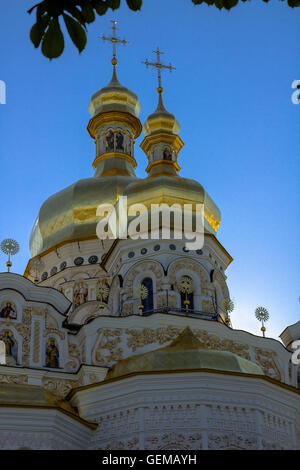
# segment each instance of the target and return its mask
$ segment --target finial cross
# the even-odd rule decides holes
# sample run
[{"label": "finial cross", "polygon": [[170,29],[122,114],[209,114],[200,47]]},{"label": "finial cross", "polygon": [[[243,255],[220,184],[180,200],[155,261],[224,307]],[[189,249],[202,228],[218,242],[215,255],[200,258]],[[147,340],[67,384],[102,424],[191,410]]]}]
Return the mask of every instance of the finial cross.
[{"label": "finial cross", "polygon": [[168,65],[162,64],[160,59],[160,55],[164,53],[159,50],[159,47],[157,47],[157,50],[153,51],[156,55],[156,62],[151,62],[146,59],[145,62],[141,62],[147,66],[145,67],[151,66],[155,67],[157,69],[158,77],[158,92],[161,93],[163,91],[161,83],[161,70],[163,69],[167,69],[171,72],[176,68],[172,66],[171,63]]},{"label": "finial cross", "polygon": [[123,40],[117,37],[116,32],[118,28],[116,27],[117,21],[111,20],[112,26],[112,35],[107,37],[108,36],[102,35],[101,40],[102,38],[102,40],[111,42],[113,46],[113,52],[112,65],[116,66],[115,65],[117,64],[116,53],[116,48],[117,44],[121,44],[125,45],[130,43],[124,39]]}]

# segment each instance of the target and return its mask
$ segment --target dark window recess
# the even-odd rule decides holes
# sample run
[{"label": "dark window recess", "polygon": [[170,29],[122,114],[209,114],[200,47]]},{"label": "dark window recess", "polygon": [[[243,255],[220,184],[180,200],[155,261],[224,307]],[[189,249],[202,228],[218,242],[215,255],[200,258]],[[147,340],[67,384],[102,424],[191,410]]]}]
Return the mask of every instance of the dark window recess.
[{"label": "dark window recess", "polygon": [[148,294],[147,298],[143,299],[142,302],[144,309],[143,307],[143,312],[148,312],[153,310],[153,282],[151,278],[145,278],[142,282],[142,283],[148,290]]}]

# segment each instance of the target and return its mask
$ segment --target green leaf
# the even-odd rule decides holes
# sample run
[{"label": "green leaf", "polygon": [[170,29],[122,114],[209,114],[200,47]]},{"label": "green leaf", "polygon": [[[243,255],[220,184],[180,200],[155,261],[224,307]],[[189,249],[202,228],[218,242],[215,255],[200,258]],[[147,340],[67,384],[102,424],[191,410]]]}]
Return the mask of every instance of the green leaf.
[{"label": "green leaf", "polygon": [[229,10],[233,7],[237,5],[238,1],[239,0],[223,0],[223,5],[225,9]]},{"label": "green leaf", "polygon": [[198,5],[203,3],[203,0],[192,0],[195,5]]},{"label": "green leaf", "polygon": [[[44,0],[44,1],[37,5],[36,10],[36,16],[37,22],[42,17],[47,10],[47,0]],[[31,11],[30,12],[31,14]]]},{"label": "green leaf", "polygon": [[118,9],[120,6],[120,0],[107,0],[106,2],[109,8],[113,9],[111,10],[115,10]]},{"label": "green leaf", "polygon": [[43,37],[42,46],[41,50],[42,50],[43,55],[51,60],[51,59],[59,57],[62,53],[64,49],[64,39],[59,23],[58,18],[53,18],[50,22],[47,30]]},{"label": "green leaf", "polygon": [[221,10],[223,7],[223,0],[215,0],[215,4],[218,9]]},{"label": "green leaf", "polygon": [[33,25],[30,31],[30,38],[35,48],[39,47],[41,41],[43,37],[45,30],[47,27],[50,21],[50,19],[49,15],[44,15],[39,21]]},{"label": "green leaf", "polygon": [[100,0],[94,0],[94,7],[98,15],[103,15],[107,12],[108,6],[104,1]]},{"label": "green leaf", "polygon": [[65,10],[69,12],[72,16],[74,18],[85,27],[85,23],[86,21],[84,16],[81,11],[77,8],[69,5],[65,7]]},{"label": "green leaf", "polygon": [[85,3],[83,7],[82,8],[82,14],[84,17],[86,22],[88,23],[92,23],[95,19],[95,14],[92,7],[91,3]]},{"label": "green leaf", "polygon": [[84,30],[80,24],[70,16],[64,13],[63,12],[63,16],[65,23],[67,29],[72,41],[77,48],[80,54],[82,51],[85,47],[87,40],[86,34]]},{"label": "green leaf", "polygon": [[136,11],[140,10],[142,6],[142,0],[126,0],[128,6],[131,10]]}]

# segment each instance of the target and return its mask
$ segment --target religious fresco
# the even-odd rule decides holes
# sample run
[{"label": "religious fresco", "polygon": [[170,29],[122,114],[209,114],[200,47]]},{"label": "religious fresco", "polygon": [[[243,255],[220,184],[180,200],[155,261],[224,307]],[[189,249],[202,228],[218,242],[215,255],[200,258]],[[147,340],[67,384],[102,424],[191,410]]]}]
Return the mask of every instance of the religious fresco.
[{"label": "religious fresco", "polygon": [[166,160],[172,160],[172,154],[169,148],[167,147],[165,147],[163,153],[163,159]]},{"label": "religious fresco", "polygon": [[54,368],[58,368],[59,366],[59,351],[58,349],[56,340],[54,338],[50,338],[47,343],[46,350],[46,367]]},{"label": "religious fresco", "polygon": [[123,141],[124,143],[124,136],[122,132],[121,131],[117,131],[116,136],[116,150],[124,152]]},{"label": "religious fresco", "polygon": [[96,142],[97,146],[97,154],[100,155],[107,152],[115,152],[113,151],[129,154],[127,155],[132,155],[133,152],[132,147],[132,140],[131,135],[127,132],[125,132],[121,129],[114,130],[110,129],[108,131],[101,134]]},{"label": "religious fresco", "polygon": [[107,152],[114,151],[114,132],[111,130],[109,130],[106,136],[106,150]]},{"label": "religious fresco", "polygon": [[17,310],[14,303],[10,301],[4,301],[1,307],[0,314],[0,318],[13,319],[17,319]]},{"label": "religious fresco", "polygon": [[4,342],[5,346],[5,361],[7,365],[14,365],[17,363],[18,353],[18,346],[17,342],[14,337],[13,333],[9,330],[2,330],[0,333],[0,340]]},{"label": "religious fresco", "polygon": [[87,301],[88,295],[88,287],[86,283],[83,282],[79,282],[75,284],[74,289],[73,298],[73,302],[74,308],[75,308],[80,305],[81,305]]}]

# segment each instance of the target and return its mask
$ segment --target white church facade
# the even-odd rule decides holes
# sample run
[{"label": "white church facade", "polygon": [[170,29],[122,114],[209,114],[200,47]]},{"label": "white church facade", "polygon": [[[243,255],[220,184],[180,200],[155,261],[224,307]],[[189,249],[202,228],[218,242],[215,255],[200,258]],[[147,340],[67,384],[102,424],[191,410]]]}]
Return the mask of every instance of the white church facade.
[{"label": "white church facade", "polygon": [[[281,334],[282,342],[234,329],[223,307],[225,300],[230,298],[225,273],[233,259],[216,237],[221,218],[219,209],[200,183],[180,176],[179,154],[184,144],[178,134],[180,127],[175,117],[165,109],[162,98],[162,87],[158,87],[158,106],[142,126],[139,118],[140,104],[136,94],[121,85],[117,77],[114,57],[112,78],[108,85],[93,95],[89,107],[91,115],[87,130],[95,142],[94,177],[80,180],[50,197],[41,207],[30,238],[31,257],[23,276],[9,272],[0,274],[0,345],[3,351],[0,367],[0,449],[152,449],[157,450],[186,449],[300,449],[300,403],[298,367],[291,362],[291,342],[300,338],[299,324],[290,326]],[[186,249],[185,239],[98,239],[96,232],[98,220],[97,209],[100,204],[111,204],[117,207],[121,197],[127,196],[128,205],[143,203],[148,209],[153,204],[201,204],[204,209],[204,243],[202,249]],[[135,174],[134,146],[143,129],[141,147],[147,158],[147,178],[138,179]],[[180,289],[183,282],[190,288]]]}]

